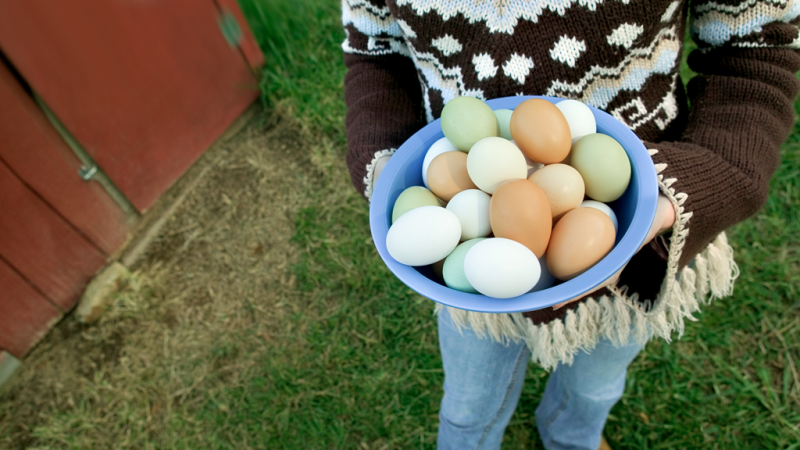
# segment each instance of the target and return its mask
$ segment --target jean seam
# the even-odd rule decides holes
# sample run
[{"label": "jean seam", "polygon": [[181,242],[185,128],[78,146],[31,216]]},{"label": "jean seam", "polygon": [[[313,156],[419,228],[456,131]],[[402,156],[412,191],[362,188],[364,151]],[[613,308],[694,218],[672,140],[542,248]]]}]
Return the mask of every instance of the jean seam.
[{"label": "jean seam", "polygon": [[545,428],[549,429],[552,425],[564,411],[567,407],[569,401],[570,395],[569,391],[562,386],[558,386],[562,392],[562,400],[559,406],[547,419],[544,423]]},{"label": "jean seam", "polygon": [[503,412],[507,406],[509,399],[509,394],[513,389],[520,370],[519,368],[520,360],[524,359],[527,365],[527,355],[525,355],[525,347],[521,346],[520,353],[517,359],[511,379],[507,389],[504,395],[503,400],[494,418],[488,423],[478,441],[476,448],[476,450],[480,450],[485,442],[485,441],[488,436],[489,431],[499,419]]}]

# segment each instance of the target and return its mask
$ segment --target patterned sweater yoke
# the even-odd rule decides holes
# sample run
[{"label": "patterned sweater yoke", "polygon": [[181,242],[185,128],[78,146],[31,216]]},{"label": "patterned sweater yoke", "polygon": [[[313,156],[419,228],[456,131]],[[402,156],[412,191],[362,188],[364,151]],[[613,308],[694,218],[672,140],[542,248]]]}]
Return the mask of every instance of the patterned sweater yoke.
[{"label": "patterned sweater yoke", "polygon": [[[440,115],[445,103],[460,95],[486,99],[517,95],[544,95],[575,99],[608,112],[633,130],[650,151],[661,191],[672,203],[677,214],[664,259],[642,250],[627,267],[617,284],[554,312],[550,309],[513,314],[486,314],[449,309],[454,321],[498,341],[526,341],[535,360],[548,369],[560,362],[571,363],[576,351],[591,349],[602,336],[620,344],[656,336],[669,340],[704,302],[731,294],[738,271],[723,230],[753,215],[766,202],[769,180],[779,162],[779,148],[794,122],[793,101],[798,92],[800,0],[342,0],[342,18],[347,37],[342,46],[348,71],[345,80],[348,147],[347,160],[354,186],[369,200],[376,170],[410,135]],[[689,55],[689,65],[697,74],[685,89],[678,74],[687,24],[698,49]]]}]

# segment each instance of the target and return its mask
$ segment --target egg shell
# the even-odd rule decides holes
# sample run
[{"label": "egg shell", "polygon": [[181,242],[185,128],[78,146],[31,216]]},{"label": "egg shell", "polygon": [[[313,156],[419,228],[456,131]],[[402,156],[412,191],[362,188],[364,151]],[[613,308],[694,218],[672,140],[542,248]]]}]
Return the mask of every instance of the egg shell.
[{"label": "egg shell", "polygon": [[574,144],[570,156],[570,163],[581,175],[584,180],[587,196],[594,200],[609,203],[621,197],[630,182],[631,174],[631,164],[623,147],[615,140],[609,136],[598,133],[583,136]]},{"label": "egg shell", "polygon": [[570,131],[572,141],[573,145],[577,140],[586,135],[597,133],[596,120],[590,108],[582,102],[575,100],[564,100],[554,105],[562,112],[567,121]]},{"label": "egg shell", "polygon": [[615,230],[618,234],[619,227],[618,224],[618,220],[614,211],[609,206],[604,203],[593,200],[584,200],[579,207],[591,207],[599,210],[605,213],[612,221],[614,225]]},{"label": "egg shell", "polygon": [[512,139],[510,131],[510,121],[513,111],[509,109],[497,109],[499,110],[494,110],[494,112],[498,122],[499,131],[498,136],[508,140]]},{"label": "egg shell", "polygon": [[541,271],[539,279],[532,289],[528,292],[535,292],[543,290],[554,286],[557,280],[550,272],[548,268],[546,262],[546,254],[538,259]]},{"label": "egg shell", "polygon": [[522,244],[532,251],[538,258],[545,253],[551,233],[552,223],[549,203],[542,189],[526,179],[506,182],[496,190],[490,203],[490,222],[494,236],[513,240]]},{"label": "egg shell", "polygon": [[490,137],[478,141],[471,149],[467,159],[467,169],[470,178],[478,188],[489,194],[493,194],[498,186],[502,183],[509,180],[526,178],[528,170],[525,157],[515,144],[505,139],[497,137]]},{"label": "egg shell", "polygon": [[566,119],[559,109],[547,100],[539,99],[530,99],[519,104],[512,115],[510,123],[510,129],[514,142],[528,157],[537,162],[545,164],[559,163],[569,154],[572,143],[569,127]]},{"label": "egg shell", "polygon": [[461,192],[455,195],[447,205],[446,209],[452,212],[458,217],[461,224],[461,240],[465,241],[479,237],[483,237],[487,236],[492,232],[491,228],[489,214],[489,209],[491,197],[483,191],[476,189],[469,189]]},{"label": "egg shell", "polygon": [[447,202],[451,200],[453,196],[462,191],[469,189],[478,189],[469,176],[467,168],[467,154],[462,152],[447,152],[439,155],[433,159],[428,170],[428,178],[430,189],[436,196]]},{"label": "egg shell", "polygon": [[486,239],[484,238],[476,238],[464,242],[458,245],[445,260],[442,271],[443,279],[448,287],[464,292],[473,293],[479,293],[469,282],[466,277],[464,270],[464,260],[469,250],[477,243]]},{"label": "egg shell", "polygon": [[491,108],[483,101],[473,97],[461,96],[453,99],[446,103],[441,114],[441,125],[443,133],[452,144],[461,151],[468,152],[476,142],[484,138],[498,135],[499,128],[496,116]]},{"label": "egg shell", "polygon": [[469,283],[479,292],[484,295],[496,298],[512,298],[523,294],[531,290],[536,284],[539,278],[541,269],[537,258],[528,248],[517,242],[508,239],[498,238],[489,238],[477,243],[467,252],[464,262],[464,273]]},{"label": "egg shell", "polygon": [[584,199],[585,191],[583,179],[576,169],[564,164],[553,164],[547,165],[533,173],[528,179],[542,189],[546,196],[551,208],[551,214],[554,222],[556,222],[567,212],[578,207]]},{"label": "egg shell", "polygon": [[615,240],[615,230],[610,218],[602,212],[594,208],[577,208],[565,214],[553,229],[546,257],[547,265],[551,273],[559,280],[566,281],[576,277],[590,268],[604,257],[612,250]]},{"label": "egg shell", "polygon": [[423,182],[426,188],[430,189],[427,179],[427,172],[430,164],[436,156],[449,151],[459,151],[445,136],[435,142],[427,151],[423,160],[422,173]]},{"label": "egg shell", "polygon": [[423,206],[441,206],[438,198],[429,190],[419,186],[411,186],[403,191],[397,199],[393,208],[392,219],[392,224],[401,216],[411,210]]},{"label": "egg shell", "polygon": [[446,257],[458,244],[461,232],[459,219],[451,212],[439,206],[424,206],[412,210],[401,216],[389,229],[386,239],[386,246],[389,253],[398,262],[411,266],[422,266],[432,264]]}]

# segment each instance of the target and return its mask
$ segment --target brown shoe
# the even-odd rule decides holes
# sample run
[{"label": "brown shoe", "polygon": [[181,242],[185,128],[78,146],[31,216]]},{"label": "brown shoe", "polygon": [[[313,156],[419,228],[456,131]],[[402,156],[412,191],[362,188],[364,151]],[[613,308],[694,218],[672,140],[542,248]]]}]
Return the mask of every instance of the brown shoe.
[{"label": "brown shoe", "polygon": [[598,446],[598,450],[612,450],[612,449],[606,440],[604,436],[601,436],[601,442],[599,448]]}]

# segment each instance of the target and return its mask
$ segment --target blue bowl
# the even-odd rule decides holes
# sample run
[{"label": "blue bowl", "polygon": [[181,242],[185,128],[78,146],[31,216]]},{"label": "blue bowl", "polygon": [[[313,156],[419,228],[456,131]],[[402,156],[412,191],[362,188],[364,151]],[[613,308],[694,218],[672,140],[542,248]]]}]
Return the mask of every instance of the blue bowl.
[{"label": "blue bowl", "polygon": [[[444,136],[438,118],[410,137],[397,151],[385,166],[375,186],[370,204],[370,226],[374,243],[386,265],[402,282],[421,295],[444,305],[466,310],[495,313],[506,313],[528,311],[546,308],[584,294],[610,277],[626,264],[644,242],[655,215],[658,194],[657,177],[651,158],[639,138],[625,125],[603,111],[590,107],[596,119],[598,132],[611,136],[619,142],[627,153],[632,165],[631,181],[623,196],[609,205],[617,215],[619,226],[615,246],[605,258],[584,273],[573,279],[544,290],[507,299],[500,299],[457,291],[438,282],[429,267],[412,267],[400,263],[390,256],[385,245],[395,200],[407,187],[424,185],[421,172],[424,157],[430,146]],[[486,101],[492,109],[514,109],[519,103],[532,98],[543,98],[555,104],[564,99],[549,97],[515,96]]]}]

